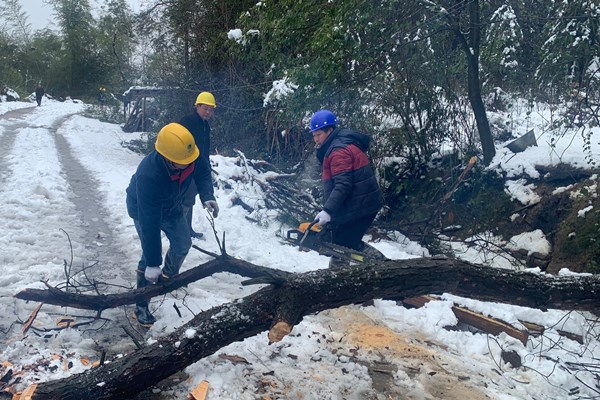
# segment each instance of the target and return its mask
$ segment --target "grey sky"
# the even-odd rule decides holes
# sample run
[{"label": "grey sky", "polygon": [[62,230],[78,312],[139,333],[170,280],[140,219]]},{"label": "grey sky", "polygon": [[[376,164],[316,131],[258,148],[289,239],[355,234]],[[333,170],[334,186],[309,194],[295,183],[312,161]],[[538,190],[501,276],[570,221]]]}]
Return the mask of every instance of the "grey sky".
[{"label": "grey sky", "polygon": [[[19,0],[23,11],[28,14],[28,21],[34,31],[48,27],[52,29],[58,28],[53,15],[54,11],[52,6],[48,4],[48,0]],[[133,11],[139,11],[141,0],[128,0],[129,5]],[[90,4],[93,7],[104,2],[101,0],[90,0]]]},{"label": "grey sky", "polygon": [[28,14],[28,21],[31,25],[33,30],[42,29],[46,27],[55,28],[56,24],[52,22],[54,18],[52,17],[53,12],[53,8],[49,4],[45,4],[43,0],[20,0],[22,10]]}]

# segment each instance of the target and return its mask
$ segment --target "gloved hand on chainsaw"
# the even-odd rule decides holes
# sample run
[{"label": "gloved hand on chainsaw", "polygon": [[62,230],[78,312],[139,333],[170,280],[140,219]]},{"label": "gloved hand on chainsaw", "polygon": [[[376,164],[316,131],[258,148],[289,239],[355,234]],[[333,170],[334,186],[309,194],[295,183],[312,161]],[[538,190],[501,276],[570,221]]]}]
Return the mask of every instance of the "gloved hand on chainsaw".
[{"label": "gloved hand on chainsaw", "polygon": [[314,220],[318,225],[323,226],[327,224],[327,223],[331,221],[331,217],[329,213],[324,210],[321,210],[316,216]]}]

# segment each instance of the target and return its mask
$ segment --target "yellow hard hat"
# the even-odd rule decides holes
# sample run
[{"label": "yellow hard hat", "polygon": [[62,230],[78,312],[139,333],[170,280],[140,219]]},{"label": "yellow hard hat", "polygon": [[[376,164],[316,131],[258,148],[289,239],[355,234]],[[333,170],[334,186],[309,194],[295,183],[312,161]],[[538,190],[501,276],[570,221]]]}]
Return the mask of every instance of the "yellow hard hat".
[{"label": "yellow hard hat", "polygon": [[216,107],[216,103],[215,98],[213,94],[209,92],[201,92],[197,97],[195,104],[196,105],[200,104],[204,104],[209,105],[213,107]]},{"label": "yellow hard hat", "polygon": [[156,151],[169,160],[178,164],[189,164],[196,160],[200,153],[192,135],[185,127],[177,123],[170,123],[163,127],[159,132],[156,140],[155,147]]}]

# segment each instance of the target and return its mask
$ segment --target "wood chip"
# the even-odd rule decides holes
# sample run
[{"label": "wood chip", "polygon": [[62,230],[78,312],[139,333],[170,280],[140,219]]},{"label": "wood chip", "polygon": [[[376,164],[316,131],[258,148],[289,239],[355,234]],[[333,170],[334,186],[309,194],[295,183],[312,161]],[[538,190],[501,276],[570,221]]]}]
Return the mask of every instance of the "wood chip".
[{"label": "wood chip", "polygon": [[238,363],[249,364],[249,363],[245,358],[235,355],[230,355],[222,353],[218,355],[219,358],[227,360],[233,363]]},{"label": "wood chip", "polygon": [[19,400],[32,400],[32,397],[37,387],[37,384],[32,384],[34,385],[31,385],[23,391],[20,395]]},{"label": "wood chip", "polygon": [[64,327],[68,327],[74,325],[76,321],[75,318],[67,316],[59,317],[56,323],[57,327],[63,328]]},{"label": "wood chip", "polygon": [[30,328],[35,319],[44,303],[40,303],[32,312],[28,318],[25,322],[22,329],[22,334],[25,334]]},{"label": "wood chip", "polygon": [[290,333],[292,329],[292,325],[284,321],[279,321],[269,330],[268,334],[269,344],[281,341],[284,337]]},{"label": "wood chip", "polygon": [[205,400],[208,392],[209,385],[208,381],[204,380],[200,382],[200,384],[193,389],[190,395],[193,400]]}]

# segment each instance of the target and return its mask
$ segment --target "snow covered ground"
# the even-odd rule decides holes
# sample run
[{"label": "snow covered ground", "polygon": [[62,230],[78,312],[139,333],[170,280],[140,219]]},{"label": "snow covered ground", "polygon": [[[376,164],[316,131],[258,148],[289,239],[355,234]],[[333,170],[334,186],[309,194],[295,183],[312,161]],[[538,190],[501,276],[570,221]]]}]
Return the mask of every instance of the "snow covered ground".
[{"label": "snow covered ground", "polygon": [[[183,399],[203,379],[211,385],[207,399],[490,399],[583,399],[600,397],[598,374],[600,366],[599,328],[592,314],[553,310],[545,311],[479,301],[447,295],[418,309],[407,309],[391,301],[377,300],[370,306],[348,306],[307,317],[281,342],[269,345],[266,332],[231,345],[185,369],[186,379],[156,388],[147,395],[157,399]],[[84,268],[90,277],[113,283],[112,291],[126,290],[134,285],[134,272],[141,251],[134,227],[126,212],[124,191],[142,156],[124,148],[123,143],[140,137],[139,133],[125,133],[117,126],[78,115],[86,106],[79,102],[46,100],[40,108],[26,102],[0,103],[0,201],[0,222],[3,229],[0,239],[0,364],[0,379],[10,369],[22,379],[14,388],[21,390],[33,382],[53,380],[84,371],[107,350],[107,361],[136,350],[132,340],[118,328],[132,312],[131,306],[104,312],[106,319],[75,329],[52,330],[60,316],[73,314],[78,322],[91,320],[86,311],[43,305],[31,329],[23,335],[22,324],[38,304],[16,300],[13,295],[26,288],[44,288],[43,280],[54,286],[65,281],[65,269],[73,275]],[[276,221],[274,213],[260,208],[263,193],[236,158],[211,156],[217,186],[215,194],[222,212],[214,223],[219,234],[226,233],[228,254],[255,264],[299,273],[328,267],[328,259],[313,252],[300,252],[282,241],[288,228]],[[242,286],[243,277],[221,272],[152,301],[150,307],[158,321],[145,335],[148,341],[171,332],[203,310],[243,297],[259,288]],[[535,173],[532,165],[565,162],[586,168],[582,136],[574,134],[556,145],[544,127],[550,118],[542,108],[533,113],[513,114],[517,126],[543,131],[537,146],[516,155],[501,148],[490,168]],[[518,326],[522,320],[546,326],[545,334],[529,338],[526,345],[505,334],[497,336],[443,328],[458,325],[451,305],[459,304]],[[390,258],[403,259],[428,255],[427,251],[398,233],[396,241],[381,241],[372,244]],[[194,227],[208,238],[194,243],[208,251],[219,252],[204,210],[196,204]],[[187,269],[208,261],[209,257],[192,249],[182,268]],[[522,366],[515,368],[501,360],[501,352],[514,351],[521,357]],[[536,250],[546,245],[543,232],[533,232],[525,242]],[[509,192],[530,202],[531,190],[514,181]],[[251,215],[232,203],[237,196],[258,209]],[[378,368],[388,370],[385,395],[376,389],[382,376]],[[583,344],[558,333],[562,330],[583,336]],[[597,127],[591,154],[599,157]],[[464,253],[476,262],[480,255]],[[260,180],[265,175],[250,170]],[[243,357],[244,363],[228,356]],[[247,216],[262,222],[252,223]],[[75,276],[82,283],[82,273]]]}]

